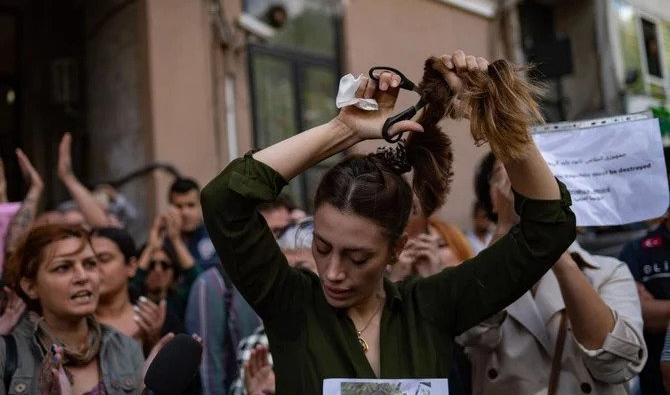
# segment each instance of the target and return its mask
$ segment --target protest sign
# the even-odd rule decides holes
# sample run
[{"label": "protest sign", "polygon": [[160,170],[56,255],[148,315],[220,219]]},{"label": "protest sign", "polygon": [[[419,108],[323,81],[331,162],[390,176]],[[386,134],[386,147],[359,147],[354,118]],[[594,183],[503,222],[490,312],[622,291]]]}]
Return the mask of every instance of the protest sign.
[{"label": "protest sign", "polygon": [[658,120],[644,114],[631,115],[569,123],[550,124],[534,129],[533,138],[555,176],[566,185],[571,194],[578,226],[597,226],[618,225],[642,221],[662,216],[668,208],[670,201],[667,177]]},{"label": "protest sign", "polygon": [[448,379],[325,379],[323,387],[323,395],[372,395],[377,394],[400,395],[448,395]]}]

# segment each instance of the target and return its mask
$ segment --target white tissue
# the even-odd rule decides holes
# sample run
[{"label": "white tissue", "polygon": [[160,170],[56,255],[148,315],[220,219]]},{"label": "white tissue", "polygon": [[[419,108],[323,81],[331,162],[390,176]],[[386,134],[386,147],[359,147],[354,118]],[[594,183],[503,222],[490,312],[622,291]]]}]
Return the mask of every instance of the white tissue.
[{"label": "white tissue", "polygon": [[336,98],[336,104],[337,108],[340,108],[352,105],[364,110],[370,111],[374,111],[378,110],[378,103],[373,99],[356,98],[355,94],[361,80],[362,74],[355,78],[352,74],[347,74],[340,79],[337,97]]}]

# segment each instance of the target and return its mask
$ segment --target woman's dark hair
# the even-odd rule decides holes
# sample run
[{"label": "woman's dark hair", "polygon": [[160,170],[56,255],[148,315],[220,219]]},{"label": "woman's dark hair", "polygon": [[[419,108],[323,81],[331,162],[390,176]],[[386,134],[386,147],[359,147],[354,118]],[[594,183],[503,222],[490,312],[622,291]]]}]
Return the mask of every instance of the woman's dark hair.
[{"label": "woman's dark hair", "polygon": [[90,235],[81,225],[53,224],[45,225],[33,227],[24,237],[8,260],[3,277],[6,282],[26,303],[29,309],[34,311],[41,312],[39,301],[34,301],[27,296],[20,285],[21,279],[25,278],[33,281],[37,278],[37,274],[40,267],[45,261],[51,259],[47,254],[47,249],[52,243],[71,238],[79,239],[82,242],[80,248],[73,253],[78,253],[90,244]]},{"label": "woman's dark hair", "polygon": [[135,242],[130,234],[125,229],[113,227],[106,227],[102,228],[96,228],[92,231],[91,236],[92,238],[99,237],[108,239],[115,243],[123,255],[126,263],[127,263],[133,258],[137,258],[138,254]]},{"label": "woman's dark hair", "polygon": [[392,170],[375,155],[367,156],[353,156],[337,164],[324,175],[317,189],[315,197],[315,209],[327,203],[343,211],[357,214],[374,221],[386,231],[388,236],[395,240],[402,235],[409,216],[412,204],[412,192],[407,182],[397,173]]},{"label": "woman's dark hair", "polygon": [[477,200],[481,208],[485,211],[488,218],[493,222],[497,222],[497,216],[493,211],[493,207],[490,195],[490,181],[496,161],[496,157],[490,151],[479,163],[477,169],[476,168],[474,187]]}]

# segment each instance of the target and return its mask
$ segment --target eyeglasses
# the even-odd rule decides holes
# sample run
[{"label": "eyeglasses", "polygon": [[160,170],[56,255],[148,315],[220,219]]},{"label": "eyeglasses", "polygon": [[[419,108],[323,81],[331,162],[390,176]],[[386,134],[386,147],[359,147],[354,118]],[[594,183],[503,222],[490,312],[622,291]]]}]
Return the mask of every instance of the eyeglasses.
[{"label": "eyeglasses", "polygon": [[165,271],[173,268],[173,263],[165,260],[151,260],[149,263],[148,267],[148,271],[152,271],[155,269],[156,265],[160,265],[162,270]]}]

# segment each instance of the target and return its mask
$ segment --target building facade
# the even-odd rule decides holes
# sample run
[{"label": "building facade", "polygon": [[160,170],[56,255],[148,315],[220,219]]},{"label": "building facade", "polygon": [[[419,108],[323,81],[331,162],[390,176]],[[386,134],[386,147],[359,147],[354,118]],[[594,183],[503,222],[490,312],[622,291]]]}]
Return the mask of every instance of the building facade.
[{"label": "building facade", "polygon": [[[166,208],[166,191],[172,176],[160,168],[164,163],[204,184],[232,159],[253,148],[262,147],[327,120],[337,113],[333,101],[341,74],[364,73],[374,65],[394,66],[416,81],[420,78],[424,59],[460,48],[475,55],[491,57],[507,56],[499,38],[501,27],[494,0],[419,0],[103,0],[92,2],[81,0],[0,0],[0,35],[4,53],[13,55],[0,65],[4,103],[1,113],[2,156],[8,163],[11,198],[21,199],[21,181],[12,153],[15,146],[25,147],[46,179],[48,187],[45,205],[51,208],[66,197],[55,176],[56,145],[63,131],[74,132],[76,172],[90,185],[113,181],[147,165],[158,164],[159,169],[123,184],[119,189],[140,206],[141,217],[135,233],[142,234],[156,211]],[[453,137],[456,160],[453,192],[440,215],[464,227],[469,228],[475,164],[487,149],[474,147],[465,122],[445,121],[445,130]],[[298,203],[308,208],[319,176],[332,162],[327,161],[291,183],[289,192]],[[401,109],[416,100],[415,93],[402,92],[398,105]],[[375,148],[369,144],[354,149],[363,152]]]}]

